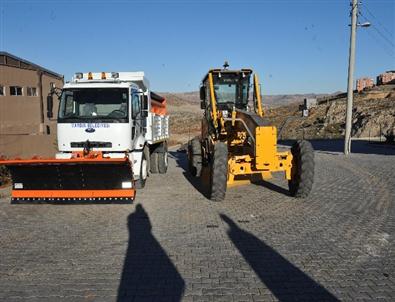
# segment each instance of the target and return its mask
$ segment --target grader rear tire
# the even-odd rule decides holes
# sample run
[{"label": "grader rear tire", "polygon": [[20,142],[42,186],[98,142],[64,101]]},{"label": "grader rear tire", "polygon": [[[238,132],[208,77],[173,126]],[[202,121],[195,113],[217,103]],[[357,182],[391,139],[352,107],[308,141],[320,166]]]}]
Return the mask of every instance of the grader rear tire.
[{"label": "grader rear tire", "polygon": [[228,152],[227,145],[221,142],[217,142],[214,146],[214,151],[211,164],[210,183],[210,199],[214,201],[222,201],[225,197],[227,185],[228,163]]},{"label": "grader rear tire", "polygon": [[314,178],[314,151],[312,146],[310,142],[303,140],[299,140],[292,146],[291,151],[293,156],[292,165],[292,179],[288,182],[289,186],[289,191],[291,195],[297,198],[306,198],[309,194],[313,186]]},{"label": "grader rear tire", "polygon": [[192,175],[196,177],[200,177],[201,172],[202,168],[202,155],[201,144],[199,140],[195,138],[191,140],[189,145],[188,148],[188,157],[189,161],[188,163],[189,171]]}]

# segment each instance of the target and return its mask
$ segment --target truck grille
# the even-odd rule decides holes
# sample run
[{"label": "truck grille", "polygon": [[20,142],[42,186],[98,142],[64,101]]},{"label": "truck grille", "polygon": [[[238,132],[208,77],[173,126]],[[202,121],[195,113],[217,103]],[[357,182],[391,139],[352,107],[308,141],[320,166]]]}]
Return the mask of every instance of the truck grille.
[{"label": "truck grille", "polygon": [[[104,142],[90,141],[89,143],[89,147],[92,148],[110,148],[112,147],[112,143],[110,142]],[[83,148],[86,146],[86,142],[71,142],[70,145],[73,148]]]}]

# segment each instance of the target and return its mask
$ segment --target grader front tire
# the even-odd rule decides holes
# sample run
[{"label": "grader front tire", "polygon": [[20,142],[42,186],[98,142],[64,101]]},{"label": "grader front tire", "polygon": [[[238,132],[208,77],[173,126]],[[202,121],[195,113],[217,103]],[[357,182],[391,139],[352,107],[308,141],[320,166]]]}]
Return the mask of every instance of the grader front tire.
[{"label": "grader front tire", "polygon": [[289,191],[291,195],[297,198],[306,198],[309,194],[313,186],[314,178],[314,151],[312,146],[310,142],[303,140],[298,141],[292,146],[291,151],[293,156],[292,165],[292,178],[289,182]]},{"label": "grader front tire", "polygon": [[211,165],[210,182],[211,183],[210,190],[210,199],[214,201],[222,201],[225,197],[227,185],[228,163],[228,152],[227,145],[221,142],[217,142],[214,147],[214,151]]}]

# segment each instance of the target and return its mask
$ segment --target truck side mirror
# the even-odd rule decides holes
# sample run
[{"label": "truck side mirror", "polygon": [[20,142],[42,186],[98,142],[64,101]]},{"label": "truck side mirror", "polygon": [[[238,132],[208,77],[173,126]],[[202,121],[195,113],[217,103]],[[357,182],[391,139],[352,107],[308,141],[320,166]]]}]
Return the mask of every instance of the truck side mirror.
[{"label": "truck side mirror", "polygon": [[201,86],[200,89],[200,100],[205,100],[206,96],[206,93],[205,86]]},{"label": "truck side mirror", "polygon": [[142,100],[142,110],[148,110],[148,97],[147,95],[143,95]]},{"label": "truck side mirror", "polygon": [[53,99],[52,95],[48,95],[47,98],[47,116],[48,118],[52,118],[53,116]]}]

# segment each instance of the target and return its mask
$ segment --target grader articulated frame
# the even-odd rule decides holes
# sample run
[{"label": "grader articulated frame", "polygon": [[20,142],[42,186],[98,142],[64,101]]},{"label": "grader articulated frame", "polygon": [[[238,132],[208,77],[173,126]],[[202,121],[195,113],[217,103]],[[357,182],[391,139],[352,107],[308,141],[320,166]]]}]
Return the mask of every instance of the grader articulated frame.
[{"label": "grader articulated frame", "polygon": [[[211,69],[203,79],[200,91],[201,107],[204,111],[200,138],[195,138],[189,142],[188,147],[189,170],[195,176],[201,176],[203,170],[208,170],[209,180],[209,197],[213,200],[220,200],[224,199],[227,187],[248,183],[252,181],[270,179],[273,172],[284,172],[285,178],[288,182],[291,195],[297,197],[306,197],[312,188],[314,176],[314,154],[311,144],[306,141],[297,141],[290,151],[278,152],[277,147],[277,128],[270,125],[269,120],[264,117],[258,76],[251,69],[229,70],[226,62],[223,69]],[[253,111],[249,105],[249,95],[250,79],[253,74]]]}]

